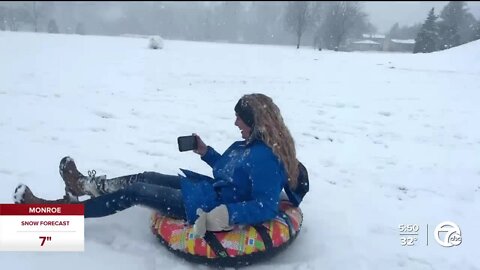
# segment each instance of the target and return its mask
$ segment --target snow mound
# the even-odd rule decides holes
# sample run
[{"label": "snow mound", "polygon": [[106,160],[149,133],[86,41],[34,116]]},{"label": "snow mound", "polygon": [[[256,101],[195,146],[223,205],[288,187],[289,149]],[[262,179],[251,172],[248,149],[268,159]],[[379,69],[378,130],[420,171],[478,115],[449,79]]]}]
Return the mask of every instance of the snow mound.
[{"label": "snow mound", "polygon": [[435,52],[430,54],[432,61],[439,60],[437,61],[442,61],[443,66],[447,69],[452,70],[460,70],[469,72],[474,73],[480,73],[480,40],[476,40],[462,45],[445,50]]},{"label": "snow mound", "polygon": [[467,55],[480,56],[480,40],[474,40],[476,41],[469,42],[446,50],[435,52],[433,53],[436,54],[448,54]]},{"label": "snow mound", "polygon": [[159,36],[151,36],[149,40],[149,48],[152,49],[163,49],[164,44],[163,39]]}]

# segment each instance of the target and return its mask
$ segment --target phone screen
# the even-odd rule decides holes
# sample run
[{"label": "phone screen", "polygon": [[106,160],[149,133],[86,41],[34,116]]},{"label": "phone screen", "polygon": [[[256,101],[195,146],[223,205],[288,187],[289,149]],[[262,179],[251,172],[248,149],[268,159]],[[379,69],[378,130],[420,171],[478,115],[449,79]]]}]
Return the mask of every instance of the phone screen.
[{"label": "phone screen", "polygon": [[184,151],[194,150],[197,149],[197,142],[196,137],[192,135],[193,136],[182,136],[177,138],[178,143],[179,151],[183,152]]}]

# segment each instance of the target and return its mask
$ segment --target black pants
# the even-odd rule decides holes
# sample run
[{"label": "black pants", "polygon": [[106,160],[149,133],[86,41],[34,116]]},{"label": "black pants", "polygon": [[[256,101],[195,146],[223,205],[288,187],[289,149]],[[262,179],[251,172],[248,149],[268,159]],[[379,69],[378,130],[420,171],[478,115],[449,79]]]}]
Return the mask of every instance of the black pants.
[{"label": "black pants", "polygon": [[115,186],[116,190],[112,192],[84,201],[85,213],[85,218],[90,218],[107,216],[123,210],[135,205],[142,205],[153,208],[164,214],[173,218],[182,219],[186,219],[186,214],[182,194],[180,188],[180,176],[166,175],[154,172],[145,172],[139,174],[126,176],[113,179],[105,179],[105,185]]}]

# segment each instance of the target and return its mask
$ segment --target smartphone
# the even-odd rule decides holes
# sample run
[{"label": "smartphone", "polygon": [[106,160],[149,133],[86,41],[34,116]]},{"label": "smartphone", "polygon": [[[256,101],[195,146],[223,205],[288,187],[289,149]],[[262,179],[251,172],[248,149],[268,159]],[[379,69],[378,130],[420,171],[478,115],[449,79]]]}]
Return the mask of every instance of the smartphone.
[{"label": "smartphone", "polygon": [[196,136],[190,135],[192,136],[181,136],[177,138],[179,150],[181,152],[186,151],[193,150],[197,149],[197,141]]}]

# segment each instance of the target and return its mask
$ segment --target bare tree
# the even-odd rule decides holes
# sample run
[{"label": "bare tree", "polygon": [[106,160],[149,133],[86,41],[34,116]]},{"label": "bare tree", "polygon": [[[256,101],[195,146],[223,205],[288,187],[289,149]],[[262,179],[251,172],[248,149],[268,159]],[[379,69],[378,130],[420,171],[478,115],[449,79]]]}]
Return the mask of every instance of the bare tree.
[{"label": "bare tree", "polygon": [[325,3],[320,1],[316,1],[311,3],[311,16],[310,16],[312,28],[313,28],[313,45],[314,49],[316,49],[321,50],[322,46],[321,26],[323,22],[323,20],[325,13]]},{"label": "bare tree", "polygon": [[301,38],[308,26],[310,13],[310,8],[309,10],[310,3],[306,1],[292,1],[288,3],[286,8],[285,21],[287,29],[295,34],[297,39],[297,50],[300,46]]},{"label": "bare tree", "polygon": [[32,18],[29,10],[26,6],[22,5],[17,5],[12,7],[5,10],[5,20],[7,25],[11,32],[12,31],[18,31],[19,29],[19,24],[23,23],[27,24],[31,24],[33,19]]},{"label": "bare tree", "polygon": [[38,20],[39,14],[38,12],[37,5],[36,1],[33,1],[32,5],[33,9],[32,10],[33,18],[34,32],[38,32]]},{"label": "bare tree", "polygon": [[226,1],[222,2],[218,9],[219,13],[218,22],[221,27],[218,28],[223,38],[230,41],[237,41],[238,36],[238,32],[240,25],[241,3],[237,1]]},{"label": "bare tree", "polygon": [[335,2],[329,2],[325,16],[325,20],[322,26],[322,36],[327,48],[337,51],[341,45],[352,31],[353,29],[358,28],[357,26],[361,24],[366,24],[366,14],[362,12],[359,2],[349,1],[337,1]]},{"label": "bare tree", "polygon": [[5,18],[6,24],[7,24],[10,31],[18,31],[17,17],[14,9],[10,9],[6,11],[6,20]]},{"label": "bare tree", "polygon": [[249,35],[252,41],[263,44],[268,43],[284,43],[288,44],[289,40],[285,38],[285,30],[286,30],[284,22],[285,18],[284,13],[285,9],[288,4],[287,2],[265,2],[260,1],[256,2],[252,2],[249,13],[251,16],[249,32]]},{"label": "bare tree", "polygon": [[2,31],[6,30],[6,24],[7,10],[5,7],[1,7],[0,5],[0,30]]},{"label": "bare tree", "polygon": [[30,20],[33,27],[34,32],[42,31],[41,30],[41,25],[46,25],[48,21],[47,19],[51,17],[53,17],[52,14],[54,12],[55,8],[55,2],[49,1],[32,1],[31,4]]}]

